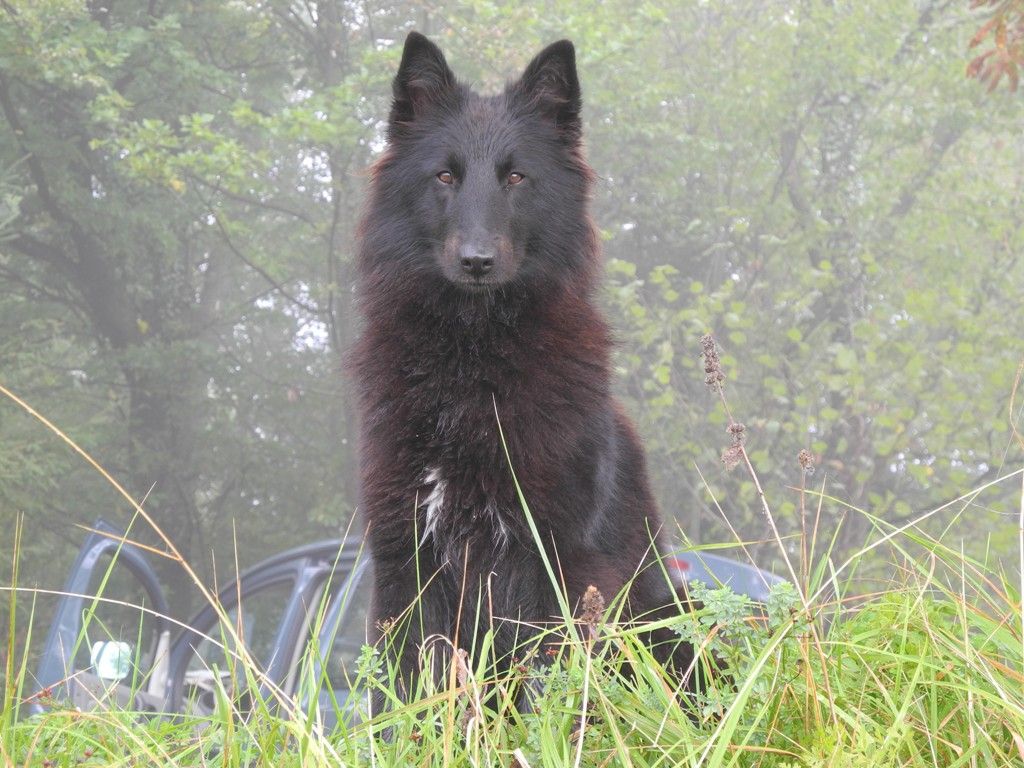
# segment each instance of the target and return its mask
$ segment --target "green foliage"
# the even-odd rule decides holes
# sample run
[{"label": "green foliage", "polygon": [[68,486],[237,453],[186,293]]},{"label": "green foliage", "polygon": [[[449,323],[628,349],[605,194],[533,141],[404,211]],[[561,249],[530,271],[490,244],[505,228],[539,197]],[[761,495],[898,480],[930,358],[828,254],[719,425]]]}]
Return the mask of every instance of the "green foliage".
[{"label": "green foliage", "polygon": [[[1021,198],[1022,102],[1003,89],[985,98],[963,71],[975,23],[944,2],[706,3],[547,2],[532,6],[477,0],[456,4],[260,3],[178,0],[150,4],[15,0],[0,7],[0,376],[125,481],[206,578],[214,577],[210,550],[228,551],[234,537],[246,559],[347,526],[356,502],[355,416],[339,369],[356,330],[349,264],[366,170],[382,148],[382,128],[401,39],[414,26],[436,37],[459,72],[486,90],[500,87],[543,43],[566,35],[576,41],[585,98],[588,156],[598,175],[593,208],[608,260],[605,298],[619,341],[616,383],[640,425],[663,507],[695,543],[731,540],[723,515],[766,566],[774,559],[752,481],[718,468],[728,414],[704,388],[697,339],[712,330],[722,344],[729,391],[742,394],[750,455],[768,490],[798,482],[797,451],[813,451],[823,485],[822,532],[842,554],[858,548],[872,528],[867,516],[845,514],[835,497],[892,523],[955,496],[965,487],[990,480],[1021,458],[1007,406],[1024,338]],[[11,404],[0,404],[0,529],[26,513],[24,580],[52,586],[73,554],[68,523],[128,514],[123,505]],[[1012,498],[1007,491],[963,512],[972,522],[969,549],[1010,551]],[[778,504],[780,530],[787,536],[802,526],[795,497]]]},{"label": "green foliage", "polygon": [[[688,467],[699,464],[716,492],[741,501],[726,511],[732,525],[756,539],[762,529],[744,479],[712,472],[726,416],[702,388],[697,340],[712,330],[724,348],[730,389],[741,393],[754,461],[812,450],[833,494],[895,519],[938,503],[965,485],[996,476],[1012,444],[1005,404],[1013,387],[1024,323],[1009,307],[1024,272],[1013,267],[1024,234],[1019,225],[988,227],[1013,209],[1020,180],[974,162],[998,144],[1019,161],[1021,145],[1008,135],[1020,117],[1020,102],[1002,98],[980,101],[976,89],[961,78],[965,32],[932,7],[882,2],[842,6],[762,4],[748,16],[689,4],[673,10],[671,43],[687,55],[673,58],[650,40],[616,60],[615,72],[590,91],[592,159],[606,183],[599,189],[606,249],[613,258],[608,296],[620,328],[624,389],[641,415],[662,494],[689,535],[709,542],[727,535],[702,483]],[[1009,501],[999,501],[988,511],[975,511],[1003,538]],[[762,479],[769,488],[793,484],[793,468],[778,460]],[[843,549],[863,539],[864,524],[854,519],[840,533]]]}]

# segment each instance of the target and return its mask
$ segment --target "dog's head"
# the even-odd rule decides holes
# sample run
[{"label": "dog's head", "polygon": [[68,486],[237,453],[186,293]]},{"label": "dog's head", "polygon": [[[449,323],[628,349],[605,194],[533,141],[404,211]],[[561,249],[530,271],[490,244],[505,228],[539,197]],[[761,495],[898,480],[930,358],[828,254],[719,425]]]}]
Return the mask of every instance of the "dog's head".
[{"label": "dog's head", "polygon": [[377,204],[393,208],[392,235],[403,235],[402,261],[417,259],[415,272],[429,272],[466,293],[485,293],[509,285],[565,280],[565,276],[592,246],[592,231],[585,211],[591,176],[581,153],[580,91],[573,44],[565,40],[550,45],[536,56],[519,79],[494,96],[480,96],[456,80],[439,47],[415,31],[408,36],[393,87],[394,98],[388,125],[389,148],[376,169]]}]

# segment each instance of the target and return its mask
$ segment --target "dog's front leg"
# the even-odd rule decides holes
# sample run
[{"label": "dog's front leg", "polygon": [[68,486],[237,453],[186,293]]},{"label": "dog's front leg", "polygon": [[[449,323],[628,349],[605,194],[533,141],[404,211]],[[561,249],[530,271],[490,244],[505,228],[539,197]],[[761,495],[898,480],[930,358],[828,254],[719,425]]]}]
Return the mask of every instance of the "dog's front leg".
[{"label": "dog's front leg", "polygon": [[[372,627],[371,638],[384,655],[395,674],[393,691],[399,701],[405,702],[416,694],[420,674],[425,673],[436,678],[438,671],[443,668],[444,658],[436,658],[438,653],[444,656],[448,649],[442,642],[430,647],[436,656],[430,670],[421,670],[421,650],[432,637],[449,635],[451,614],[441,575],[430,548],[422,548],[417,552],[394,555],[380,554],[374,556],[374,585],[371,606]],[[379,688],[373,698],[374,715],[384,710],[389,697]]]}]

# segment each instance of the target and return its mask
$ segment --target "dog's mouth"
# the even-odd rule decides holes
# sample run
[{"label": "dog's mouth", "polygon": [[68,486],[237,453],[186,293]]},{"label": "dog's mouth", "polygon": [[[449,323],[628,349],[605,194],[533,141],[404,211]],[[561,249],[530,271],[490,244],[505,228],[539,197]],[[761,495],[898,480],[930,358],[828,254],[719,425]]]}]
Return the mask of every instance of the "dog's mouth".
[{"label": "dog's mouth", "polygon": [[500,285],[499,281],[482,279],[467,279],[458,281],[459,287],[471,293],[485,293],[495,289]]},{"label": "dog's mouth", "polygon": [[450,282],[460,289],[468,293],[475,294],[489,293],[499,288],[503,285],[504,281],[492,275],[476,277],[461,275],[454,279],[450,279]]}]

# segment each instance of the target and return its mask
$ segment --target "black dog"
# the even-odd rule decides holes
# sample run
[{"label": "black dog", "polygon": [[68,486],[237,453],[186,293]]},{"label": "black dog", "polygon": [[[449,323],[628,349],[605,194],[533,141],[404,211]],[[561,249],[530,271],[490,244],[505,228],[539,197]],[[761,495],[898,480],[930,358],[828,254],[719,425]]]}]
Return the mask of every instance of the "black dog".
[{"label": "black dog", "polygon": [[[671,584],[655,560],[662,549],[661,521],[648,484],[642,447],[630,423],[610,394],[610,334],[592,296],[599,276],[600,248],[587,208],[592,176],[581,151],[580,95],[573,44],[565,40],[549,46],[499,96],[481,97],[456,80],[438,47],[418,33],[409,34],[396,78],[386,151],[373,168],[369,200],[360,231],[359,288],[366,326],[353,360],[362,414],[362,497],[375,569],[372,617],[381,629],[419,600],[397,659],[403,684],[413,684],[421,643],[437,634],[472,647],[485,623],[495,629],[495,654],[506,662],[525,625],[539,626],[560,616],[559,604],[513,483],[513,468],[550,558],[574,606],[590,584],[610,599],[630,583],[626,605],[629,616],[655,616],[678,610]],[[654,637],[663,660],[682,672],[690,665],[694,653],[664,629]],[[512,469],[499,436],[499,418],[507,443]]]}]

